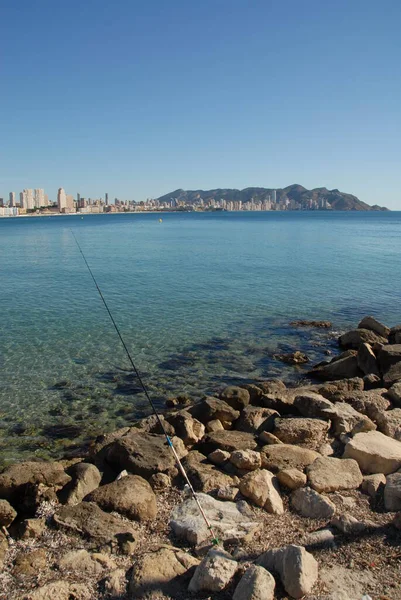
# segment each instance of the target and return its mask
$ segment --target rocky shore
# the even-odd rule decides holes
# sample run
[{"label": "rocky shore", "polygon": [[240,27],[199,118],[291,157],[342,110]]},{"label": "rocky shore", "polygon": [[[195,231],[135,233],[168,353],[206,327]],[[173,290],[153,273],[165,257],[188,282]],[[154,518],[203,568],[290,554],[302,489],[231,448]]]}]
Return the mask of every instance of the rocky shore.
[{"label": "rocky shore", "polygon": [[[401,325],[390,329],[373,318],[365,317],[355,330],[340,335],[340,354],[311,368],[305,380],[293,388],[278,378],[223,389],[194,403],[186,396],[168,399],[162,419],[219,541],[216,546],[181,476],[154,415],[96,439],[86,457],[50,462],[29,461],[8,466],[0,475],[0,600],[11,600],[176,599],[267,600],[296,598],[331,600],[401,600]],[[287,365],[307,362],[301,352],[280,356]],[[297,321],[294,326],[329,328],[328,322]]]}]

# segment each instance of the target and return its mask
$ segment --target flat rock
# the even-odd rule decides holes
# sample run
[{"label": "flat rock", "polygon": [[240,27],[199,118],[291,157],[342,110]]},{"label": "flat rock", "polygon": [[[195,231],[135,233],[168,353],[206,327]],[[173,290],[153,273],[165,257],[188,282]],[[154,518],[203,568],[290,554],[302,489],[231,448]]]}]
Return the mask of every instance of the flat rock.
[{"label": "flat rock", "polygon": [[270,431],[274,428],[275,418],[280,416],[276,410],[254,406],[247,406],[242,412],[240,417],[236,425],[236,430],[247,432],[254,434],[258,434],[264,431]]},{"label": "flat rock", "polygon": [[248,473],[242,478],[239,485],[240,492],[258,506],[262,507],[268,512],[275,514],[284,514],[284,506],[279,491],[278,482],[274,474],[267,470],[262,469]]},{"label": "flat rock", "polygon": [[46,584],[30,592],[23,596],[23,600],[89,600],[93,597],[91,591],[86,584],[78,583],[73,583],[68,581],[58,580]]},{"label": "flat rock", "polygon": [[401,472],[398,472],[387,476],[384,491],[384,502],[386,510],[391,511],[397,511],[401,510]]},{"label": "flat rock", "polygon": [[358,489],[362,483],[363,477],[358,464],[354,459],[342,459],[327,457],[317,458],[317,460],[307,467],[307,473],[310,486],[315,490],[319,492],[332,492],[340,490],[354,489]]},{"label": "flat rock", "polygon": [[309,449],[287,444],[279,444],[277,445],[272,445],[264,446],[261,451],[262,467],[271,471],[276,472],[291,468],[295,468],[303,471],[305,467],[313,463],[318,458],[321,456],[319,453]]},{"label": "flat rock", "polygon": [[346,348],[358,349],[362,343],[376,344],[374,343],[386,344],[388,340],[370,329],[359,328],[348,332],[340,336],[338,341],[341,347]]},{"label": "flat rock", "polygon": [[[198,493],[197,497],[211,524],[214,532],[218,539],[224,541],[249,541],[260,526],[254,521],[252,512],[245,502],[239,502],[219,501],[206,494]],[[210,533],[194,499],[190,497],[174,508],[171,515],[170,526],[176,536],[194,545],[198,545],[210,539]]]},{"label": "flat rock", "polygon": [[391,437],[401,442],[401,408],[396,408],[378,414],[376,418],[378,429],[387,436]]},{"label": "flat rock", "polygon": [[71,477],[65,473],[63,466],[57,462],[24,462],[22,463],[16,463],[6,467],[0,475],[0,498],[13,502],[14,498],[21,495],[22,487],[28,484],[43,484],[48,487],[57,490],[61,488],[69,482]]},{"label": "flat rock", "polygon": [[227,386],[220,395],[220,399],[224,400],[229,405],[236,410],[240,411],[247,406],[250,402],[250,394],[248,390],[244,388],[236,386]]},{"label": "flat rock", "polygon": [[196,569],[188,588],[189,591],[195,593],[202,591],[218,592],[226,588],[234,576],[238,568],[238,564],[223,548],[217,548],[209,551],[208,553]]},{"label": "flat rock", "polygon": [[128,597],[133,600],[144,597],[151,597],[159,598],[163,595],[168,595],[168,597],[180,597],[185,591],[188,581],[199,562],[200,561],[189,554],[177,548],[169,547],[161,547],[154,551],[146,553],[136,559],[132,571],[129,584],[129,590]]},{"label": "flat rock", "polygon": [[185,458],[183,462],[190,480],[196,491],[208,493],[221,487],[236,485],[238,481],[237,477],[226,474],[221,471],[213,465],[208,462],[207,457],[197,451],[191,451]]},{"label": "flat rock", "polygon": [[264,568],[260,566],[251,565],[245,572],[236,588],[233,596],[233,600],[274,600],[275,581],[272,575]]},{"label": "flat rock", "polygon": [[334,504],[327,498],[310,488],[307,487],[298,489],[291,494],[291,503],[295,510],[305,517],[317,519],[331,519],[334,514],[336,509]]},{"label": "flat rock", "polygon": [[275,420],[275,427],[272,433],[283,442],[287,444],[299,444],[312,445],[315,447],[323,443],[328,431],[330,425],[328,422],[321,419],[299,418],[279,418]]},{"label": "flat rock", "polygon": [[250,433],[233,430],[225,430],[223,431],[217,431],[209,433],[205,436],[205,439],[202,445],[202,450],[205,449],[209,455],[209,453],[218,448],[230,452],[230,453],[236,450],[253,450],[258,446],[254,436]]},{"label": "flat rock", "polygon": [[382,473],[386,475],[394,472],[401,468],[401,442],[388,437],[377,431],[372,431],[365,433],[358,433],[346,444],[344,452],[344,458],[352,458],[357,461],[362,472],[369,474]]},{"label": "flat rock", "polygon": [[325,381],[336,380],[346,378],[351,378],[360,377],[363,373],[359,367],[357,356],[353,355],[348,355],[337,360],[333,360],[325,365],[318,365],[312,369],[309,373],[311,377]]},{"label": "flat rock", "polygon": [[104,510],[108,512],[117,512],[132,520],[143,521],[155,519],[157,512],[156,497],[149,483],[141,477],[136,475],[128,475],[109,484],[104,485],[98,488],[86,496],[85,501],[94,502]]},{"label": "flat rock", "polygon": [[16,517],[17,513],[7,500],[0,499],[0,527],[9,527]]},{"label": "flat rock", "polygon": [[293,469],[289,468],[278,472],[277,477],[280,484],[286,487],[291,490],[294,490],[305,486],[307,481],[307,476],[303,472],[298,470],[294,468]]},{"label": "flat rock", "polygon": [[239,469],[244,470],[255,470],[261,468],[261,458],[260,453],[252,450],[237,450],[232,452],[230,458],[231,463]]},{"label": "flat rock", "polygon": [[390,328],[389,328],[371,316],[365,316],[358,325],[358,328],[366,329],[370,330],[374,332],[380,336],[386,338],[390,335]]},{"label": "flat rock", "polygon": [[291,597],[298,599],[309,593],[312,589],[318,578],[318,564],[314,557],[301,546],[291,545],[283,548],[270,550],[261,555],[257,560],[257,564],[270,571],[278,573],[286,591]]},{"label": "flat rock", "polygon": [[67,470],[72,479],[59,493],[59,498],[61,502],[70,505],[78,504],[88,494],[97,488],[100,484],[102,476],[98,468],[94,465],[89,463],[82,462],[74,465]]},{"label": "flat rock", "polygon": [[[159,472],[166,473],[170,475],[176,475],[177,471],[176,462],[173,453],[167,444],[165,436],[161,435],[144,433],[136,429],[130,429],[129,431],[111,443],[107,450],[106,457],[107,463],[118,473],[124,470],[147,479],[152,475]],[[172,441],[180,459],[187,454],[184,444],[180,438],[174,437]]]},{"label": "flat rock", "polygon": [[327,600],[367,600],[368,593],[377,589],[377,582],[372,572],[368,569],[350,569],[342,566],[330,564],[332,565],[324,567],[320,570],[319,577],[320,581],[324,584],[330,596],[327,596]]},{"label": "flat rock", "polygon": [[77,505],[63,507],[56,512],[53,517],[55,523],[58,527],[80,533],[96,546],[111,545],[111,547],[117,546],[126,539],[135,541],[136,535],[136,531],[133,525],[128,521],[102,511],[96,504],[88,502],[83,502]]},{"label": "flat rock", "polygon": [[364,390],[364,382],[363,378],[359,377],[352,378],[338,380],[334,380],[318,387],[318,393],[322,395],[327,399],[331,401],[342,401],[341,394],[348,394],[355,391],[360,391]]}]

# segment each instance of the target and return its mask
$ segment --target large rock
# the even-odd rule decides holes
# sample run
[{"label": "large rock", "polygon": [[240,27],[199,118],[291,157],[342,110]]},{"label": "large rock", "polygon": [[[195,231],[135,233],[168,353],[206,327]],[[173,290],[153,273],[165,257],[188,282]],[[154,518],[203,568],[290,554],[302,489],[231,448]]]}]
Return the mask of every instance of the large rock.
[{"label": "large rock", "polygon": [[188,408],[188,412],[195,418],[205,424],[213,420],[219,420],[223,422],[231,423],[239,418],[240,412],[233,408],[223,400],[212,397],[207,397],[200,402]]},{"label": "large rock", "polygon": [[89,463],[81,462],[74,465],[67,470],[72,479],[59,493],[59,498],[61,502],[70,505],[78,504],[88,494],[97,488],[100,484],[102,476],[98,468],[94,465]]},{"label": "large rock", "polygon": [[221,471],[213,465],[210,464],[205,456],[199,452],[192,450],[184,460],[184,465],[191,482],[196,491],[205,492],[210,492],[223,487],[236,485],[238,479],[227,474]]},{"label": "large rock", "polygon": [[149,483],[141,477],[136,475],[128,475],[108,484],[101,486],[86,496],[85,501],[94,502],[104,510],[108,512],[117,512],[132,520],[143,521],[154,519],[157,513],[156,497]]},{"label": "large rock", "polygon": [[378,414],[376,418],[379,432],[380,431],[386,435],[395,439],[401,442],[401,408],[397,408],[384,412]]},{"label": "large rock", "polygon": [[277,572],[287,593],[292,597],[298,599],[309,593],[312,589],[318,578],[318,564],[314,557],[301,546],[292,545],[282,548],[269,550],[259,557],[257,564],[263,567],[269,571]]},{"label": "large rock", "polygon": [[230,452],[230,453],[236,450],[253,450],[258,446],[254,436],[250,433],[233,430],[225,430],[223,431],[219,431],[211,432],[206,435],[202,446],[202,450],[206,451],[208,454],[217,449],[221,449]]},{"label": "large rock", "polygon": [[236,386],[227,386],[220,395],[220,398],[236,410],[240,411],[247,406],[250,402],[250,394],[248,390],[244,388]]},{"label": "large rock", "polygon": [[188,588],[190,592],[196,593],[201,591],[218,592],[224,589],[229,584],[238,568],[238,563],[222,548],[217,548],[209,551],[207,555],[196,569]]},{"label": "large rock", "polygon": [[313,463],[318,458],[321,456],[319,453],[309,449],[293,445],[283,444],[279,444],[275,445],[268,445],[263,447],[261,453],[262,467],[275,473],[284,469],[291,468],[295,468],[303,471],[305,467]]},{"label": "large rock", "polygon": [[364,476],[363,481],[361,488],[362,492],[366,493],[373,499],[375,499],[380,488],[386,484],[386,476],[382,474],[375,474]]},{"label": "large rock", "polygon": [[396,325],[390,329],[389,338],[389,343],[392,344],[401,344],[401,325]]},{"label": "large rock", "polygon": [[264,508],[268,512],[275,514],[283,514],[284,510],[283,503],[279,491],[277,479],[270,471],[262,469],[255,471],[249,473],[242,478],[240,482],[239,488],[242,495],[249,499],[257,505]]},{"label": "large rock", "polygon": [[158,598],[167,596],[172,598],[177,597],[184,597],[185,589],[189,579],[192,575],[194,570],[200,561],[187,553],[177,548],[171,547],[161,547],[155,551],[146,553],[140,556],[135,560],[129,584],[129,598],[133,600],[144,597],[153,597]]},{"label": "large rock", "polygon": [[327,410],[331,410],[334,404],[321,395],[313,392],[305,392],[295,396],[294,405],[301,415],[308,418],[322,418],[327,419]]},{"label": "large rock", "polygon": [[326,416],[331,420],[333,427],[334,434],[339,435],[349,433],[357,433],[374,430],[376,429],[376,424],[365,415],[358,412],[350,405],[344,402],[339,402],[334,404],[332,408],[325,411]]},{"label": "large rock", "polygon": [[236,430],[257,434],[263,431],[272,431],[275,422],[275,418],[280,416],[276,410],[254,406],[247,406],[242,412],[240,417],[236,425]]},{"label": "large rock", "polygon": [[327,434],[330,424],[326,421],[320,419],[300,418],[280,418],[275,420],[275,426],[273,433],[278,439],[287,444],[299,444],[312,445],[316,447],[322,444]]},{"label": "large rock", "polygon": [[362,483],[363,477],[357,462],[351,459],[340,459],[328,457],[323,457],[318,459],[307,468],[308,479],[311,487],[318,492],[333,492],[339,490],[354,489],[358,489]]},{"label": "large rock", "polygon": [[[133,474],[139,475],[147,479],[152,475],[159,472],[166,473],[170,475],[177,475],[177,470],[176,463],[173,452],[168,446],[165,436],[161,435],[144,433],[136,429],[130,429],[129,431],[110,444],[106,456],[107,463],[119,474],[123,469]],[[172,441],[179,457],[182,458],[187,454],[184,444],[180,438],[174,437]]]},{"label": "large rock", "polygon": [[28,484],[36,485],[41,484],[53,489],[58,490],[68,483],[71,477],[65,473],[63,466],[57,462],[25,462],[21,463],[16,463],[9,466],[0,474],[0,498],[8,500],[14,503],[14,499],[20,500],[22,488]]},{"label": "large rock", "polygon": [[[232,542],[241,540],[249,541],[259,527],[258,523],[253,520],[252,512],[245,502],[225,502],[219,501],[206,494],[198,493],[197,496],[202,508],[205,512],[215,534],[219,540]],[[173,509],[171,516],[170,525],[173,532],[178,538],[183,539],[192,544],[198,545],[210,539],[211,534],[199,510],[197,503],[193,497],[189,497]]]},{"label": "large rock", "polygon": [[394,473],[397,469],[401,468],[401,442],[395,440],[377,431],[371,431],[366,433],[359,433],[347,443],[344,452],[344,458],[352,458],[357,461],[362,471],[368,474],[380,473],[387,474]]},{"label": "large rock", "polygon": [[233,600],[274,600],[275,581],[273,577],[264,567],[253,565],[251,565],[245,572],[236,588],[233,596]]},{"label": "large rock", "polygon": [[359,328],[370,330],[374,332],[380,336],[387,339],[390,333],[390,329],[386,326],[378,321],[372,316],[365,316],[358,325],[358,329]]},{"label": "large rock", "polygon": [[17,515],[17,513],[7,500],[0,500],[0,528],[3,527],[7,528],[13,522]]},{"label": "large rock", "polygon": [[357,361],[359,369],[366,375],[372,374],[376,375],[380,377],[380,373],[376,357],[374,353],[370,344],[364,343],[359,347],[357,357]]},{"label": "large rock", "polygon": [[309,372],[310,376],[320,380],[326,381],[342,379],[343,378],[351,378],[360,377],[363,372],[359,369],[357,356],[353,355],[348,355],[336,360],[334,360],[326,364],[316,366]]},{"label": "large rock", "polygon": [[306,475],[301,471],[297,469],[285,469],[278,472],[277,477],[280,484],[286,487],[291,490],[297,489],[306,485],[307,479]]},{"label": "large rock", "polygon": [[83,502],[77,505],[63,507],[54,514],[53,518],[56,525],[61,528],[79,533],[89,539],[90,543],[96,547],[108,545],[113,548],[119,546],[124,540],[130,540],[134,542],[137,534],[133,524],[128,521],[109,514],[101,510],[95,503]]},{"label": "large rock", "polygon": [[360,391],[356,391],[346,394],[340,394],[333,399],[338,402],[347,403],[360,413],[364,414],[372,420],[376,420],[379,414],[387,410],[391,405],[387,397],[387,390],[384,388],[376,388],[376,389]]},{"label": "large rock", "polygon": [[352,378],[338,380],[334,380],[319,386],[317,392],[326,398],[331,401],[342,401],[341,394],[347,395],[351,392],[364,390],[364,382],[363,378],[359,377]]},{"label": "large rock", "polygon": [[261,458],[260,453],[252,450],[237,450],[232,452],[230,458],[231,463],[236,467],[241,470],[255,470],[261,468]]},{"label": "large rock", "polygon": [[387,476],[386,480],[386,484],[384,490],[384,502],[386,510],[391,511],[397,511],[401,510],[401,471]]},{"label": "large rock", "polygon": [[23,600],[89,600],[92,598],[92,594],[86,583],[74,583],[69,581],[57,580],[46,584],[22,596]]},{"label": "large rock", "polygon": [[382,347],[378,355],[378,360],[384,383],[390,385],[401,379],[401,344],[393,344],[391,345],[386,345]]},{"label": "large rock", "polygon": [[393,384],[388,391],[388,396],[391,400],[397,407],[401,407],[401,381]]},{"label": "large rock", "polygon": [[200,441],[203,437],[205,433],[205,426],[197,419],[193,418],[191,414],[187,411],[183,410],[168,417],[169,423],[173,425],[176,435],[183,441],[186,446],[190,446]]},{"label": "large rock", "polygon": [[346,348],[358,349],[362,343],[376,344],[374,343],[387,344],[387,339],[380,335],[369,329],[359,328],[348,332],[344,334],[339,337],[339,343],[341,347]]},{"label": "large rock", "polygon": [[298,489],[291,494],[291,503],[294,509],[304,517],[318,519],[331,519],[335,512],[335,505],[327,498],[321,495],[316,491],[306,487]]}]

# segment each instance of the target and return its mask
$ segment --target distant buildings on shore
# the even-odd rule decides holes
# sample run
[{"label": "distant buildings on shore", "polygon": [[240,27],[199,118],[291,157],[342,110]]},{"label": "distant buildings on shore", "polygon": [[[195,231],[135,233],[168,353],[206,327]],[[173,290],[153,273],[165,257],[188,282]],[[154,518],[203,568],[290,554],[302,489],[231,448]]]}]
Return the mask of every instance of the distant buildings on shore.
[{"label": "distant buildings on shore", "polygon": [[[189,204],[174,197],[162,202],[156,199],[147,199],[146,201],[122,200],[115,198],[113,203],[109,203],[109,194],[105,192],[105,197],[97,199],[86,198],[77,193],[76,198],[66,193],[63,188],[59,188],[56,202],[49,201],[48,195],[41,189],[24,189],[19,195],[19,202],[16,201],[16,192],[10,192],[8,203],[0,197],[0,217],[15,216],[30,214],[68,214],[81,213],[85,214],[94,213],[141,212],[176,211],[196,211],[200,212],[215,211],[260,211],[283,210],[297,210],[306,209],[304,205],[292,200],[277,202],[276,189],[265,201],[259,201],[252,198],[249,202],[235,201],[223,198],[210,198],[206,200],[200,198]],[[316,201],[311,199],[307,204],[306,208],[310,210],[328,210],[332,207],[329,202],[325,200]]]}]

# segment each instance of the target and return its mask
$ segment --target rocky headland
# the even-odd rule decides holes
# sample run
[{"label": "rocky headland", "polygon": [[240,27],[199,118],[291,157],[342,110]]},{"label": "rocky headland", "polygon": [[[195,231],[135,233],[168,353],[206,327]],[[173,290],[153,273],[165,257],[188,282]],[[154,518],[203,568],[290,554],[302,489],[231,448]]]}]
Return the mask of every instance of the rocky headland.
[{"label": "rocky headland", "polygon": [[[95,440],[86,456],[56,461],[28,461],[7,466],[0,475],[0,600],[15,600],[171,599],[265,600],[297,598],[329,600],[401,600],[401,325],[390,329],[372,317],[365,317],[355,329],[339,336],[340,354],[312,367],[296,388],[278,378],[215,390],[215,395],[193,402],[186,396],[170,398],[161,418],[220,543],[215,544],[178,470],[157,419],[153,415]],[[309,358],[296,350],[277,359],[297,367]],[[297,321],[293,326],[330,328],[327,322]]]}]

